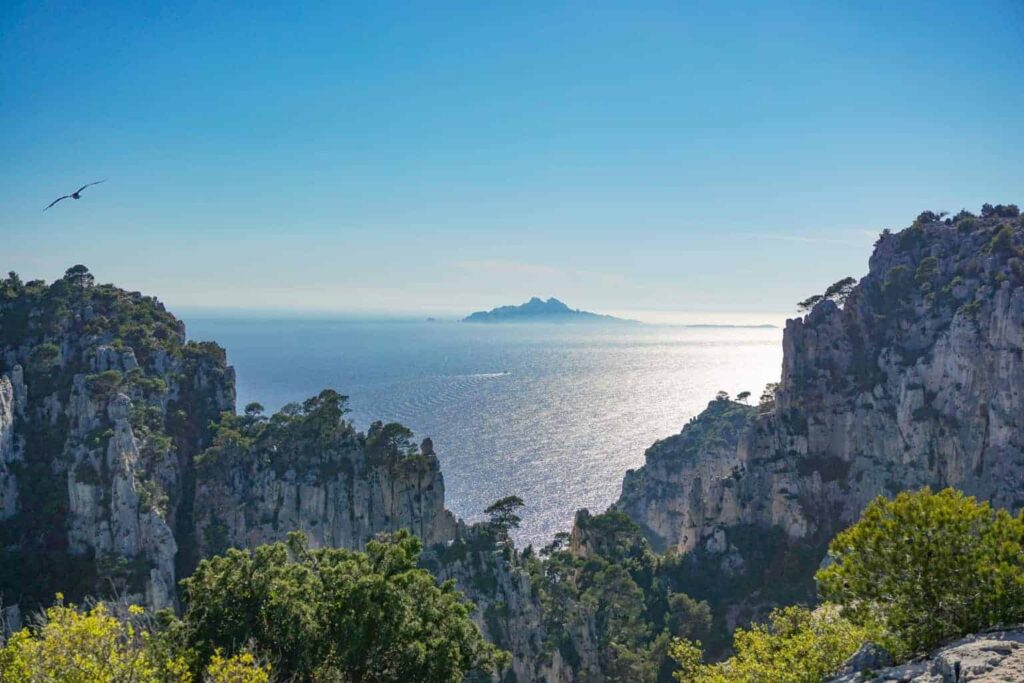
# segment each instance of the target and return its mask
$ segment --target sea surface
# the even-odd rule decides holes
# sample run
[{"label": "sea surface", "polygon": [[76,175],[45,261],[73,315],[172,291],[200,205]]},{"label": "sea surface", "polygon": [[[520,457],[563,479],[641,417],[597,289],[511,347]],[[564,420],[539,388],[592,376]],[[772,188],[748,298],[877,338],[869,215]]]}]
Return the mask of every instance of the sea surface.
[{"label": "sea surface", "polygon": [[330,387],[350,397],[353,423],[362,430],[374,419],[401,422],[415,431],[417,439],[432,437],[445,479],[447,507],[468,521],[482,520],[484,507],[502,496],[517,494],[526,501],[516,543],[542,545],[556,532],[569,529],[577,508],[602,511],[619,496],[623,473],[644,463],[644,450],[658,439],[673,435],[720,391],[750,391],[755,401],[767,382],[778,381],[781,364],[781,329],[672,327],[668,326],[477,325],[452,322],[424,322],[186,317],[190,339],[217,341],[227,349],[229,362],[237,369],[238,407],[259,400],[269,412]]}]

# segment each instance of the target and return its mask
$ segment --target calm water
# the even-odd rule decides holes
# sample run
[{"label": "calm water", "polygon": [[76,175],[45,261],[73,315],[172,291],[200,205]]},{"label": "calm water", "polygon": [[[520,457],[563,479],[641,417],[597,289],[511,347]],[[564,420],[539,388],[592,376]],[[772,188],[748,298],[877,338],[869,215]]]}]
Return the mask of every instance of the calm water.
[{"label": "calm water", "polygon": [[524,325],[482,326],[455,323],[282,320],[195,319],[188,321],[190,338],[216,340],[228,349],[228,359],[237,369],[239,407],[257,399],[270,411],[331,387],[351,397],[352,419],[362,430],[374,419],[400,422],[415,430],[417,437],[432,436],[446,480],[448,508],[467,520],[480,519],[484,508],[499,497],[517,493],[527,502],[517,543],[545,544],[556,531],[569,529],[575,509],[585,507],[600,511],[617,498],[624,471],[642,464],[644,450],[658,439],[677,432],[688,419],[699,412],[720,388],[734,394],[747,389],[758,397],[765,384],[778,379],[781,362],[781,329],[693,328],[649,326],[605,328]]}]

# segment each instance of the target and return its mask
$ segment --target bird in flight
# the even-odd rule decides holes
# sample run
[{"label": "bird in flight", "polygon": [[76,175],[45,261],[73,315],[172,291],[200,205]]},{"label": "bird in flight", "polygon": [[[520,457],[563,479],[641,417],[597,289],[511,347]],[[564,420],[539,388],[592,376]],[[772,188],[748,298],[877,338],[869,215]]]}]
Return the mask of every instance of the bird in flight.
[{"label": "bird in flight", "polygon": [[80,199],[80,193],[89,186],[96,185],[105,182],[106,179],[97,181],[84,185],[73,193],[59,197],[52,202],[43,210],[45,211],[61,201],[68,198],[76,199]]}]

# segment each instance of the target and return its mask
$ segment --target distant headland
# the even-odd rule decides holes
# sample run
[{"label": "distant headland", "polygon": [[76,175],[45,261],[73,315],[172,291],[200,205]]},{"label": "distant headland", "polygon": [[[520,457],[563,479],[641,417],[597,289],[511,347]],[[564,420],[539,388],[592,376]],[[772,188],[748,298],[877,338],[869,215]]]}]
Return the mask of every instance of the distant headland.
[{"label": "distant headland", "polygon": [[495,308],[489,311],[475,312],[463,319],[463,322],[482,323],[531,322],[558,323],[597,323],[640,324],[636,321],[571,308],[561,301],[552,297],[546,301],[534,296],[527,302],[521,305],[508,305]]}]

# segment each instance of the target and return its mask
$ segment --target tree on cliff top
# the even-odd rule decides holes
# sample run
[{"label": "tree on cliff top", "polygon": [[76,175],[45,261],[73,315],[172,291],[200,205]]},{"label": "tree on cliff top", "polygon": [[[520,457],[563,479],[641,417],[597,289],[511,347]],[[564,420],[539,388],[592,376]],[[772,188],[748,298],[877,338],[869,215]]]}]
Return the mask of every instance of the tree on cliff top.
[{"label": "tree on cliff top", "polygon": [[822,301],[829,300],[835,302],[838,306],[843,306],[855,287],[857,282],[853,277],[846,277],[829,286],[823,294],[812,296],[798,303],[797,307],[800,312],[805,312],[810,310],[818,303]]},{"label": "tree on cliff top", "polygon": [[517,513],[518,509],[524,506],[524,502],[519,496],[511,495],[498,500],[485,509],[484,513],[490,516],[489,524],[499,538],[507,540],[510,531],[519,527],[521,520]]},{"label": "tree on cliff top", "polygon": [[86,288],[94,286],[95,282],[95,278],[89,271],[87,267],[79,264],[67,269],[63,278],[75,287]]}]

